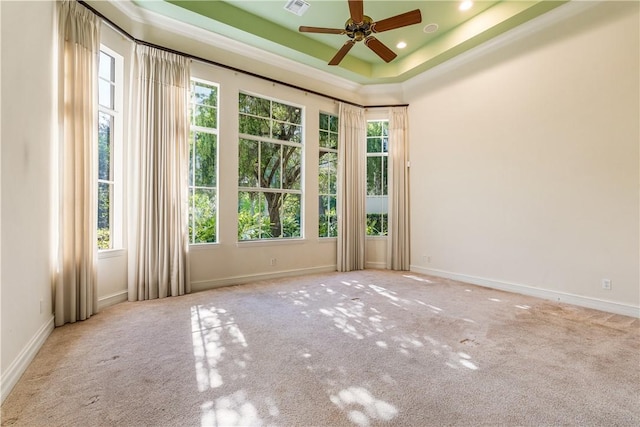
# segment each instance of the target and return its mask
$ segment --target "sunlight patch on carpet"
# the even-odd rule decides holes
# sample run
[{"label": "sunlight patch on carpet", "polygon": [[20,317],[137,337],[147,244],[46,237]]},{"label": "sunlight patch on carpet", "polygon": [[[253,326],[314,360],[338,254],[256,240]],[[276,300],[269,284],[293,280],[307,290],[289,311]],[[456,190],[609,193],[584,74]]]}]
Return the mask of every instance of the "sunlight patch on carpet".
[{"label": "sunlight patch on carpet", "polygon": [[244,334],[226,310],[210,306],[199,305],[191,307],[191,315],[193,350],[195,361],[196,381],[200,392],[210,389],[218,388],[224,384],[223,378],[219,367],[228,352],[228,347],[231,346],[236,357],[230,358],[232,374],[231,380],[244,377],[243,371],[246,367],[246,360],[250,357],[242,350],[248,347]]},{"label": "sunlight patch on carpet", "polygon": [[238,426],[261,425],[262,421],[258,415],[257,409],[247,398],[246,392],[242,389],[231,395],[221,397],[213,401],[207,401],[201,405],[201,426],[230,426],[228,427]]},{"label": "sunlight patch on carpet", "polygon": [[330,396],[330,401],[342,410],[346,412],[350,421],[362,427],[369,426],[372,421],[389,421],[396,417],[398,412],[395,406],[383,400],[375,398],[366,388],[360,387],[349,387]]}]

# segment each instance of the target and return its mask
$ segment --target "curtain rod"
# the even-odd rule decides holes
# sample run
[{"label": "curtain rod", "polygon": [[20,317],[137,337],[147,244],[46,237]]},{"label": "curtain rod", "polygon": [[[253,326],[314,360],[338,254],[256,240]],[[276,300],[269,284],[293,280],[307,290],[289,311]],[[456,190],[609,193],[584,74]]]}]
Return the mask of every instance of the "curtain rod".
[{"label": "curtain rod", "polygon": [[83,6],[99,17],[114,29],[133,42],[151,47],[171,53],[179,55],[201,62],[264,80],[315,95],[361,108],[380,108],[403,107],[407,107],[408,104],[376,105],[372,106],[366,106],[308,89],[299,86],[244,70],[214,61],[189,54],[145,41],[134,37],[103,14],[82,0],[76,0]]}]

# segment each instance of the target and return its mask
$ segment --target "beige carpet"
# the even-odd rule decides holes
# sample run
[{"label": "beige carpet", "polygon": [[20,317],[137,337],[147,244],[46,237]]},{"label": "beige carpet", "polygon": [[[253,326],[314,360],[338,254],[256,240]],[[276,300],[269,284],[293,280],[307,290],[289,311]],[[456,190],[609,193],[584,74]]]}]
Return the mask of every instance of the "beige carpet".
[{"label": "beige carpet", "polygon": [[271,425],[291,426],[392,425],[415,426],[464,425],[531,425],[640,426],[640,320],[405,272],[366,271],[343,274],[336,273],[260,282],[160,300],[114,305],[87,321],[56,328],[2,407],[2,425],[47,426],[122,426]]}]

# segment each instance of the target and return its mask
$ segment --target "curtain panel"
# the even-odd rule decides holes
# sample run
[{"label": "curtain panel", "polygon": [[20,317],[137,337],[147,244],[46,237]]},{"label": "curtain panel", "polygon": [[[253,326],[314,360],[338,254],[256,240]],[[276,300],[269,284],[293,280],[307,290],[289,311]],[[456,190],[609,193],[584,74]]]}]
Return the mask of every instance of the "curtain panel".
[{"label": "curtain panel", "polygon": [[409,270],[410,262],[409,196],[408,149],[408,122],[407,107],[395,107],[390,110],[389,133],[389,151],[388,190],[389,194],[388,219],[388,235],[386,265],[387,269],[400,270]]},{"label": "curtain panel", "polygon": [[366,223],[365,199],[366,195],[366,121],[364,109],[340,103],[339,108],[339,131],[338,196],[337,210],[338,218],[337,255],[337,271],[345,271],[360,270],[365,268],[365,245]]},{"label": "curtain panel", "polygon": [[54,207],[55,221],[57,225],[55,246],[57,246],[53,277],[55,322],[56,326],[87,319],[97,311],[97,218],[96,214],[97,196],[97,84],[101,21],[90,11],[73,0],[57,2],[58,64],[57,76],[58,80],[58,136],[56,148],[57,162],[57,197]]},{"label": "curtain panel", "polygon": [[132,97],[133,101],[132,132],[130,140],[130,188],[128,224],[129,252],[128,297],[130,301],[151,299],[180,295],[190,292],[187,222],[188,210],[188,180],[189,128],[188,103],[190,79],[189,60],[185,57],[142,45],[137,45],[133,54]]}]

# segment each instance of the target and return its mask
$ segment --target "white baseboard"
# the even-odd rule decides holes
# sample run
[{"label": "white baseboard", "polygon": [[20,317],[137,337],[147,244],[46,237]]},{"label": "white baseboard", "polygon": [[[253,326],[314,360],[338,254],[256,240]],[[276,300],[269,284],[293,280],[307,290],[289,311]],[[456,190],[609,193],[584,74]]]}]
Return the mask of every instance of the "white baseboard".
[{"label": "white baseboard", "polygon": [[323,266],[308,268],[288,270],[283,270],[275,272],[254,274],[228,277],[219,279],[200,281],[191,281],[191,291],[195,292],[233,285],[256,281],[295,276],[336,271],[336,265],[326,265],[328,266]]},{"label": "white baseboard", "polygon": [[485,287],[502,290],[570,304],[603,311],[633,317],[640,318],[640,307],[614,302],[567,293],[545,289],[537,288],[525,285],[484,278],[463,274],[454,273],[446,271],[421,267],[412,265],[410,268],[411,271],[428,275],[456,280]]},{"label": "white baseboard", "polygon": [[118,292],[99,298],[98,303],[98,311],[110,306],[114,305],[118,303],[127,301],[128,297],[128,290]]},{"label": "white baseboard", "polygon": [[54,328],[54,316],[51,316],[49,320],[45,323],[40,328],[9,366],[0,376],[0,403],[4,401],[34,358]]}]

